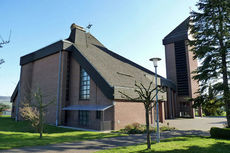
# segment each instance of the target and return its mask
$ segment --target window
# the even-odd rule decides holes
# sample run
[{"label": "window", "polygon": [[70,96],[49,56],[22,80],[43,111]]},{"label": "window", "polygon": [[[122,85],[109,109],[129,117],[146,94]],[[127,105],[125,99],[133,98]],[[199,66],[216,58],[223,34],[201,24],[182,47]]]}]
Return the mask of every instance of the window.
[{"label": "window", "polygon": [[80,125],[87,126],[89,121],[89,111],[86,111],[80,110],[78,115],[79,123]]},{"label": "window", "polygon": [[179,41],[174,43],[176,63],[176,69],[177,83],[177,87],[178,95],[188,96],[189,94],[188,76],[187,63],[186,54],[185,41],[183,40],[184,41]]},{"label": "window", "polygon": [[80,81],[80,99],[89,99],[90,97],[90,77],[85,70],[81,68]]},{"label": "window", "polygon": [[96,111],[96,119],[101,119],[101,111]]}]

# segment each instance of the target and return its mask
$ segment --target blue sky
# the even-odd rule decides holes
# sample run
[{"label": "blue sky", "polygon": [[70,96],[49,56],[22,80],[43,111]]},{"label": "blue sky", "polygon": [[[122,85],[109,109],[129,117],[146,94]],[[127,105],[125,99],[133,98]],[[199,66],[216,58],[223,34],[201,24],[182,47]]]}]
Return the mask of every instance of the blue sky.
[{"label": "blue sky", "polygon": [[8,39],[10,28],[12,32],[11,42],[0,49],[0,58],[4,58],[6,62],[0,66],[0,96],[10,96],[12,93],[19,79],[20,70],[19,61],[21,56],[37,50],[59,40],[67,38],[70,32],[70,24],[75,23],[81,26],[86,27],[89,23],[93,24],[90,32],[109,49],[147,68],[153,70],[152,63],[148,62],[150,57],[159,57],[163,60],[159,62],[158,72],[161,76],[166,76],[165,67],[165,60],[164,47],[161,40],[180,23],[189,16],[190,7],[195,8],[195,4],[198,0],[124,0],[120,1],[110,0],[63,0],[42,0],[38,1],[24,0],[19,1],[7,0],[2,0],[0,7],[1,18],[0,29],[0,34],[4,39]]}]

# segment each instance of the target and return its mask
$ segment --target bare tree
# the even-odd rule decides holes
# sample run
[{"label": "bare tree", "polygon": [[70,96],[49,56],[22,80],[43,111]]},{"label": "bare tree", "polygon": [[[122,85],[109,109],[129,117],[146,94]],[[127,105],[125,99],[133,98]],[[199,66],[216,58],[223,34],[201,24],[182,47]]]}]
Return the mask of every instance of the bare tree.
[{"label": "bare tree", "polygon": [[5,61],[2,59],[0,59],[0,65],[4,63]]},{"label": "bare tree", "polygon": [[9,43],[10,43],[11,34],[11,30],[9,36],[9,37],[7,41],[3,39],[4,38],[0,35],[1,42],[0,43],[0,48],[4,47],[2,46]]},{"label": "bare tree", "polygon": [[[4,47],[2,46],[9,43],[10,43],[11,34],[11,30],[9,36],[9,37],[7,41],[3,39],[1,35],[0,36],[1,41],[0,44],[0,48]],[[0,65],[4,63],[5,62],[3,58],[2,60],[0,57]]]},{"label": "bare tree", "polygon": [[52,100],[45,104],[44,103],[43,99],[44,97],[39,87],[35,92],[26,96],[26,102],[24,102],[24,104],[22,108],[20,108],[20,112],[22,117],[26,120],[29,120],[34,128],[40,133],[40,138],[42,138],[43,131],[44,127],[45,120],[44,119],[47,108],[50,104],[55,102],[55,99]]},{"label": "bare tree", "polygon": [[[156,88],[151,89],[153,82],[150,82],[150,83],[147,89],[142,83],[138,84],[135,81],[135,88],[134,92],[137,93],[138,97],[134,98],[131,97],[124,93],[120,91],[118,92],[120,93],[124,96],[129,100],[135,102],[142,102],[144,105],[145,109],[146,123],[147,141],[147,149],[151,149],[151,144],[150,129],[149,118],[150,112],[155,105],[155,103],[154,99],[158,93],[156,92]],[[163,87],[159,86],[158,87],[158,92],[164,92],[163,89]]]}]

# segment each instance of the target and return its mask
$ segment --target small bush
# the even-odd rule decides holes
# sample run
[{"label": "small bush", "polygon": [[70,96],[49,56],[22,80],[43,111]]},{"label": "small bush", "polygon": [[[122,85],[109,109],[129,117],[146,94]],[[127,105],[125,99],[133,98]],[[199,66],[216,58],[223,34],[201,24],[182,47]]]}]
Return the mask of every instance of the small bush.
[{"label": "small bush", "polygon": [[160,126],[160,131],[169,131],[176,130],[176,128],[175,127],[163,126],[161,128]]},{"label": "small bush", "polygon": [[212,127],[210,131],[210,133],[211,137],[215,138],[230,139],[230,128],[222,128]]},{"label": "small bush", "polygon": [[[120,132],[128,134],[139,134],[146,133],[146,126],[138,123],[135,123],[125,126],[125,128],[120,130]],[[175,130],[175,127],[162,126],[161,128],[160,126],[160,128],[161,133],[163,131],[170,131]],[[156,132],[157,130],[156,126],[155,128],[151,126],[150,127],[150,132]]]},{"label": "small bush", "polygon": [[134,126],[130,124],[130,125],[125,126],[124,130],[128,131],[134,128]]},{"label": "small bush", "polygon": [[130,134],[138,134],[143,133],[144,129],[142,125],[138,123],[133,123],[133,124],[125,126],[126,127],[123,129],[121,130],[125,133]]}]

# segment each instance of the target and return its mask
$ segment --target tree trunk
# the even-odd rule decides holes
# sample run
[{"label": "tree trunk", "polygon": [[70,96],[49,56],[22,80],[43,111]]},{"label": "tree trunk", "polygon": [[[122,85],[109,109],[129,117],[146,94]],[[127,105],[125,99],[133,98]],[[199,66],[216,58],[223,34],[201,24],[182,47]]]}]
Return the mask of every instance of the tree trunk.
[{"label": "tree trunk", "polygon": [[223,92],[224,99],[226,110],[227,126],[228,127],[230,128],[230,109],[229,94],[228,79],[227,74],[227,70],[226,57],[223,57],[221,58],[226,60],[222,60],[223,66],[223,80],[224,90],[224,94]]},{"label": "tree trunk", "polygon": [[149,110],[147,107],[145,111],[146,111],[146,124],[147,138],[147,149],[151,149],[151,140],[149,126]]},{"label": "tree trunk", "polygon": [[43,130],[43,109],[41,105],[40,104],[40,108],[39,117],[40,115],[39,120],[39,126],[40,140],[42,138]]},{"label": "tree trunk", "polygon": [[230,104],[229,93],[228,78],[227,61],[227,49],[225,47],[223,37],[224,39],[223,32],[224,34],[223,29],[223,17],[220,7],[219,10],[220,15],[222,15],[220,19],[220,36],[219,40],[221,52],[222,64],[222,68],[223,82],[224,94],[223,92],[224,101],[226,109],[227,126],[228,127],[230,127]]},{"label": "tree trunk", "polygon": [[41,123],[40,128],[40,138],[42,138],[43,132],[43,123]]}]

